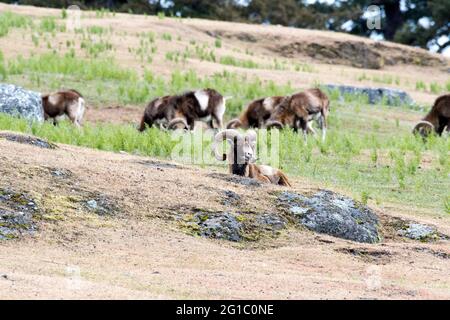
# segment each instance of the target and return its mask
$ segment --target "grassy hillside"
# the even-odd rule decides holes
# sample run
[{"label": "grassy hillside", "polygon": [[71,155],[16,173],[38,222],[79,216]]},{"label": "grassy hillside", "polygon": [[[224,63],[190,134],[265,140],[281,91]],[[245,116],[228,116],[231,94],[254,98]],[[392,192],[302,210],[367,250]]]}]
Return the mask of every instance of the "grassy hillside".
[{"label": "grassy hillside", "polygon": [[[86,125],[80,132],[67,123],[56,128],[48,124],[29,126],[23,121],[0,115],[0,129],[28,132],[58,142],[114,151],[120,151],[164,158],[169,158],[176,141],[169,133],[153,129],[143,134],[136,133],[135,127],[139,114],[147,102],[154,97],[200,87],[213,87],[225,95],[234,96],[227,105],[226,120],[236,116],[250,100],[264,96],[284,95],[309,86],[330,83],[347,83],[359,85],[388,86],[407,90],[419,103],[429,107],[437,95],[450,90],[450,81],[443,68],[408,65],[387,67],[381,70],[370,70],[341,65],[329,65],[307,58],[287,58],[264,47],[228,37],[211,36],[204,32],[204,21],[159,17],[132,16],[105,12],[84,12],[80,29],[68,30],[68,13],[60,10],[34,9],[1,5],[0,22],[0,76],[4,82],[13,83],[35,90],[46,92],[62,88],[76,88],[86,96],[89,106]],[[449,159],[450,141],[434,137],[426,143],[410,134],[411,127],[427,110],[414,110],[406,106],[369,105],[364,97],[348,96],[341,100],[335,92],[328,92],[331,99],[330,131],[325,144],[310,138],[307,146],[299,136],[285,129],[280,136],[280,166],[292,177],[305,177],[320,186],[342,190],[365,202],[380,206],[394,206],[398,209],[438,215],[449,213],[450,200]],[[114,110],[103,108],[117,105],[130,115],[123,121],[108,123],[116,117]],[[94,123],[93,112],[102,113],[102,123]],[[255,28],[255,38],[264,27],[250,26],[248,32]],[[220,22],[211,22],[211,29],[223,27]],[[348,40],[344,35],[336,34],[336,39]],[[209,147],[208,139],[204,139],[203,150]],[[425,73],[432,75],[425,79],[417,75]],[[211,165],[202,159],[198,165]],[[288,28],[284,28],[287,34],[293,32]]]}]

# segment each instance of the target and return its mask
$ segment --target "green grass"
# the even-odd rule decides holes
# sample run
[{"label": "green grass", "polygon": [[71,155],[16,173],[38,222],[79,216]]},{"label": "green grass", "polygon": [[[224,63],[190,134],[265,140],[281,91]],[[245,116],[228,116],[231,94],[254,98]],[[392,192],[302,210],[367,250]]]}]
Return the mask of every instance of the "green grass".
[{"label": "green grass", "polygon": [[4,13],[0,13],[0,37],[3,37],[7,35],[12,28],[26,28],[32,25],[32,20],[28,17],[17,14],[10,12],[2,12]]},{"label": "green grass", "polygon": [[55,17],[45,17],[41,19],[40,26],[40,30],[43,32],[51,32],[49,33],[56,31],[58,27]]},{"label": "green grass", "polygon": [[112,59],[81,59],[76,57],[72,51],[62,56],[54,53],[49,53],[38,56],[33,56],[29,58],[24,58],[19,56],[12,60],[8,61],[7,68],[8,74],[13,75],[32,73],[36,73],[47,74],[45,73],[68,75],[76,76],[86,80],[99,79],[132,80],[138,77],[135,71],[120,68]]},{"label": "green grass", "polygon": [[224,65],[229,65],[234,66],[251,69],[255,69],[260,68],[259,64],[253,61],[248,59],[244,60],[238,59],[232,56],[222,56],[220,59],[220,63]]},{"label": "green grass", "polygon": [[[394,135],[395,122],[384,124],[378,132],[366,132],[358,126],[352,125],[353,119],[351,115],[353,108],[346,105],[335,104],[330,121],[329,135],[325,144],[310,137],[306,146],[301,136],[290,130],[282,130],[279,141],[280,161],[275,164],[284,170],[291,176],[298,176],[309,178],[325,187],[345,189],[364,201],[374,199],[378,204],[391,203],[430,209],[438,213],[448,212],[448,208],[450,163],[447,159],[450,148],[450,142],[444,138],[432,137],[425,143],[421,139],[410,134],[408,128],[402,128]],[[56,142],[76,145],[110,151],[124,151],[135,154],[165,158],[169,158],[178,141],[172,138],[172,133],[153,128],[141,134],[136,129],[135,125],[88,124],[79,130],[67,122],[55,127],[49,123],[28,125],[26,121],[0,114],[0,129],[25,132]],[[432,161],[428,168],[420,168],[420,161],[425,156]],[[204,138],[203,149],[208,150],[210,142]],[[265,163],[271,164],[271,160],[260,156],[261,160]],[[365,122],[370,120],[363,117],[360,121]],[[194,139],[188,134],[184,139]],[[199,165],[209,164],[200,162]],[[268,148],[273,147],[270,142]]]},{"label": "green grass", "polygon": [[166,41],[172,41],[172,35],[168,33],[163,33],[162,35],[162,39]]},{"label": "green grass", "polygon": [[4,56],[2,51],[0,49],[0,78],[2,81],[6,79],[7,77],[7,69],[5,65]]},{"label": "green grass", "polygon": [[106,33],[107,31],[108,30],[100,26],[91,26],[87,28],[88,33],[98,35],[102,35]]}]

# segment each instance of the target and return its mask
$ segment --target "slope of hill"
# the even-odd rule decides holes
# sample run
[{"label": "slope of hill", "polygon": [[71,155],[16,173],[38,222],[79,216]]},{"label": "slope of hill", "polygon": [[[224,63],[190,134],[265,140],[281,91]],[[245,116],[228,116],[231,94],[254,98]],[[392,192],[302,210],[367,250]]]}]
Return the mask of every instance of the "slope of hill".
[{"label": "slope of hill", "polygon": [[[424,298],[449,299],[450,181],[450,140],[433,137],[426,143],[410,134],[411,127],[426,110],[408,106],[368,105],[366,98],[352,96],[340,97],[330,92],[331,103],[330,128],[326,143],[310,139],[307,145],[294,133],[286,129],[280,133],[279,164],[293,182],[292,192],[309,193],[324,188],[355,198],[371,207],[380,216],[382,241],[377,244],[362,244],[312,232],[289,222],[279,230],[249,229],[245,238],[237,242],[200,237],[192,218],[200,211],[204,216],[234,212],[244,221],[249,217],[270,215],[279,211],[275,196],[286,189],[269,185],[255,186],[227,176],[225,167],[199,162],[195,165],[170,160],[175,142],[170,133],[153,129],[141,134],[134,129],[144,106],[152,97],[210,85],[224,94],[233,96],[227,106],[226,120],[238,114],[246,103],[259,96],[286,94],[314,85],[331,83],[391,87],[407,91],[421,105],[430,106],[438,95],[450,91],[447,60],[422,50],[390,43],[380,43],[344,34],[270,26],[234,24],[224,22],[117,14],[105,12],[83,12],[79,28],[70,30],[70,13],[59,10],[0,4],[0,79],[42,92],[71,87],[81,90],[88,103],[85,128],[78,130],[65,122],[56,128],[49,124],[29,126],[23,121],[0,115],[0,298]],[[415,222],[435,227],[436,233],[419,241],[400,236]],[[2,130],[26,132],[56,143],[56,148],[41,148],[45,143]],[[10,234],[10,222],[16,228]],[[209,142],[201,146],[208,151]]]},{"label": "slope of hill", "polygon": [[[238,210],[260,214],[276,210],[273,194],[287,189],[271,186],[249,186],[221,179],[217,170],[203,169],[143,157],[103,152],[59,144],[58,149],[45,149],[0,139],[0,175],[0,193],[12,192],[32,198],[41,212],[37,229],[22,239],[0,242],[0,298],[280,298],[434,298],[449,299],[448,269],[450,262],[449,241],[420,242],[400,237],[389,228],[400,218],[411,219],[409,214],[394,214],[378,211],[384,223],[383,240],[380,244],[362,244],[336,238],[289,226],[278,233],[236,243],[195,237],[177,217],[193,208],[207,212]],[[439,217],[421,217],[418,221],[438,226],[439,231],[450,235],[450,220]],[[297,177],[292,188],[299,192],[317,191],[317,186]],[[240,201],[231,205],[224,202],[227,191],[239,195]],[[107,215],[97,209],[102,207],[109,208]],[[86,205],[96,199],[98,207]]]}]

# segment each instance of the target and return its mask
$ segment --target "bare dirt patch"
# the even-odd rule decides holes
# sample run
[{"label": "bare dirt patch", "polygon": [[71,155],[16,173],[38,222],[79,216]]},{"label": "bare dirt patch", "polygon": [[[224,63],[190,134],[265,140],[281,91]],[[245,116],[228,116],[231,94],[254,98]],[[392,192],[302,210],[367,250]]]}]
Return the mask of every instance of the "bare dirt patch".
[{"label": "bare dirt patch", "polygon": [[[277,210],[274,194],[285,189],[266,185],[257,188],[212,177],[221,172],[187,166],[157,168],[139,164],[143,161],[161,162],[159,160],[61,145],[55,150],[42,149],[38,154],[33,146],[0,140],[0,172],[2,184],[32,194],[43,211],[43,217],[36,221],[37,231],[32,235],[24,235],[19,239],[0,242],[0,273],[5,276],[0,281],[0,298],[192,298],[394,298],[427,298],[448,299],[450,284],[447,279],[449,266],[448,239],[424,243],[397,237],[385,238],[382,244],[364,245],[291,226],[289,221],[273,218]],[[233,215],[246,235],[258,230],[261,237],[243,242],[235,242],[194,235],[179,228],[177,217],[199,213],[191,222],[197,222],[204,231],[213,234],[215,225],[221,223],[222,211]],[[115,215],[103,215],[91,211],[87,202],[93,199],[101,206],[98,195],[102,195],[120,210]],[[369,288],[366,282],[372,264],[380,268],[381,288]],[[293,179],[293,191],[302,193],[316,190],[305,185],[304,181]],[[446,229],[450,224],[449,219],[436,219],[434,224]],[[73,270],[79,270],[78,286],[72,286]],[[268,226],[266,230],[259,229],[264,224]],[[248,219],[240,221],[239,215]]]}]

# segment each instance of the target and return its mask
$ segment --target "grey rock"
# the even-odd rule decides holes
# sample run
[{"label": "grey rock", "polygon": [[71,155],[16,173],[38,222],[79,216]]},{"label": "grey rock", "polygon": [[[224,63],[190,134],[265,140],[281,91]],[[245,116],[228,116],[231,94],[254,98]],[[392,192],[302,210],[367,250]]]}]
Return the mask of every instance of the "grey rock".
[{"label": "grey rock", "polygon": [[306,213],[309,209],[308,208],[304,208],[299,206],[293,206],[289,208],[290,212],[295,215],[298,215]]},{"label": "grey rock", "polygon": [[25,118],[31,121],[44,122],[44,114],[42,104],[41,93],[30,91],[11,84],[0,84],[0,112]]},{"label": "grey rock", "polygon": [[238,221],[234,215],[229,213],[205,213],[201,212],[194,215],[195,222],[199,225],[199,232],[200,236],[211,238],[219,239],[223,239],[236,242],[241,240],[242,223]]},{"label": "grey rock", "polygon": [[311,230],[341,238],[364,243],[375,243],[380,241],[378,229],[379,223],[377,215],[369,208],[346,197],[327,190],[322,190],[309,197],[289,192],[284,192],[279,195],[278,200],[288,211],[296,217],[298,222]]},{"label": "grey rock", "polygon": [[27,144],[46,149],[55,149],[56,145],[38,138],[21,134],[5,133],[0,133],[0,138],[3,138],[9,141],[15,142],[23,144]]},{"label": "grey rock", "polygon": [[96,210],[98,206],[97,203],[97,201],[95,200],[90,200],[86,202],[86,205],[92,210]]},{"label": "grey rock", "polygon": [[0,189],[0,240],[16,238],[21,235],[27,233],[31,233],[36,230],[36,226],[33,220],[34,215],[38,212],[38,209],[35,201],[31,197],[26,194],[17,193],[10,189]]},{"label": "grey rock", "polygon": [[424,240],[432,238],[436,236],[437,236],[437,230],[433,227],[417,223],[410,223],[407,227],[406,229],[398,230],[398,234],[402,236],[404,236],[414,240]]},{"label": "grey rock", "polygon": [[91,195],[92,197],[91,199],[87,200],[84,204],[87,209],[101,216],[112,215],[114,215],[119,212],[119,209],[113,200],[112,200],[106,196],[101,194],[94,194],[96,195]]},{"label": "grey rock", "polygon": [[286,227],[286,220],[283,218],[279,216],[271,214],[264,214],[262,215],[257,217],[257,223],[264,225],[267,225],[271,230],[275,231],[283,229]]},{"label": "grey rock", "polygon": [[225,190],[224,193],[224,198],[222,202],[222,204],[229,206],[230,205],[236,205],[241,199],[241,197],[236,193],[230,190]]},{"label": "grey rock", "polygon": [[369,104],[375,104],[380,103],[384,98],[387,104],[396,106],[399,105],[408,105],[412,106],[416,105],[410,95],[404,91],[396,89],[388,88],[358,87],[343,85],[326,84],[324,87],[331,90],[339,90],[342,99],[345,94],[356,95],[367,95]]}]

